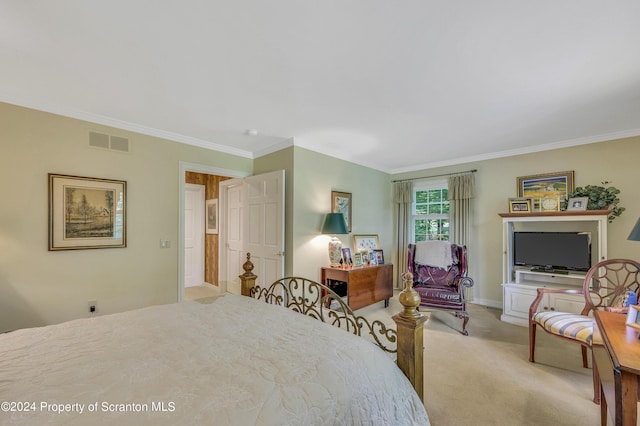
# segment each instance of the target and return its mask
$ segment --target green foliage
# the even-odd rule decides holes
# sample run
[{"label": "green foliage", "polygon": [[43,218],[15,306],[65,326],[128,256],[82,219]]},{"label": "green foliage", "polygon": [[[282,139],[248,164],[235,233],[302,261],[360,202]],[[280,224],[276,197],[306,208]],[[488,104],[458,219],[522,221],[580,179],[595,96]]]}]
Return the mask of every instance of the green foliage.
[{"label": "green foliage", "polygon": [[578,197],[588,197],[587,210],[598,210],[611,209],[612,211],[608,218],[610,223],[626,209],[618,206],[620,200],[618,197],[620,190],[612,186],[606,186],[611,182],[603,181],[602,186],[590,185],[582,187],[578,187],[568,195],[569,198]]}]

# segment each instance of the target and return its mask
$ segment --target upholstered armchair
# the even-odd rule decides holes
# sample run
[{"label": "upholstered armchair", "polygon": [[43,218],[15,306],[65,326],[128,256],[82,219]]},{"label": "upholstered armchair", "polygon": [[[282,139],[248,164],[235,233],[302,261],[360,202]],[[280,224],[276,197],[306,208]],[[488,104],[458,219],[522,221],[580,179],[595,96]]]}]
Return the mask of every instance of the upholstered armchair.
[{"label": "upholstered armchair", "polygon": [[467,276],[467,261],[466,246],[442,241],[427,241],[408,245],[408,269],[414,276],[414,289],[419,293],[421,300],[420,307],[430,309],[449,311],[459,318],[463,319],[462,334],[468,335],[466,328],[469,318],[468,312],[466,310],[465,289],[473,286],[473,279]]}]

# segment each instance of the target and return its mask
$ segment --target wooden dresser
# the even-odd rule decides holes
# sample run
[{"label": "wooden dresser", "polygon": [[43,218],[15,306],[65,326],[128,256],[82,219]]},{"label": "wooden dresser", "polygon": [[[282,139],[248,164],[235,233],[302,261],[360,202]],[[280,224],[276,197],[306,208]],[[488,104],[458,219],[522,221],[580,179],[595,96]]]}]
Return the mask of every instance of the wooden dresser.
[{"label": "wooden dresser", "polygon": [[393,295],[393,264],[383,264],[381,265],[372,265],[359,267],[341,268],[321,267],[321,282],[331,288],[338,286],[346,290],[346,294],[341,294],[341,291],[335,291],[341,296],[346,296],[347,303],[351,309],[355,310],[377,302],[384,301],[387,308],[390,299]]}]

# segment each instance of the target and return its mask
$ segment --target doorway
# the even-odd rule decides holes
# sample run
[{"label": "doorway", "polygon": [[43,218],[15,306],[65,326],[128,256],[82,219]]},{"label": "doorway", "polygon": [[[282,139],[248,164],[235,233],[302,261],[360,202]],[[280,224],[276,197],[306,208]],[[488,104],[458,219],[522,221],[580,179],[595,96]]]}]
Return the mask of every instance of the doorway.
[{"label": "doorway", "polygon": [[[255,266],[254,273],[258,274],[258,284],[270,283],[281,277],[284,271],[284,170],[253,176],[244,173],[189,163],[180,162],[179,245],[178,249],[179,261],[178,270],[179,274],[178,301],[184,300],[185,268],[185,200],[186,180],[190,173],[209,175],[218,179],[214,192],[209,192],[209,187],[205,189],[207,199],[211,196],[219,197],[219,235],[207,239],[205,246],[212,244],[215,248],[216,257],[205,256],[205,282],[208,275],[206,268],[208,262],[216,269],[215,280],[221,293],[227,291],[227,277],[237,277],[242,271],[241,265],[244,261],[244,252],[252,252],[252,260]],[[223,185],[232,182],[242,188],[239,192],[240,209],[234,213],[235,221],[228,220],[227,186]],[[241,243],[234,264],[230,265],[226,255],[229,247],[228,230],[237,222]],[[217,282],[219,276],[223,277],[222,282]]]},{"label": "doorway", "polygon": [[[249,175],[248,173],[181,161],[179,164],[179,207],[178,244],[178,283],[177,300],[181,301],[185,299],[185,272],[186,268],[185,241],[185,227],[186,220],[185,215],[186,193],[187,183],[193,183],[202,184],[206,187],[215,185],[217,191],[218,183],[213,184],[205,182],[204,179],[213,177],[222,180],[230,178],[241,178]],[[205,255],[204,264],[204,283],[211,279],[206,276],[211,276],[211,272],[207,270],[207,263],[211,269],[211,262],[218,262],[217,255],[214,260],[208,260]],[[205,250],[214,246],[217,248],[218,244],[218,235],[211,235],[212,238],[206,238],[205,243]],[[214,198],[211,192],[208,195],[205,188],[205,199],[208,197]],[[204,232],[204,205],[202,209],[203,215],[203,234]],[[217,275],[217,265],[213,265],[215,269]],[[217,192],[215,192],[215,197],[217,197]]]}]

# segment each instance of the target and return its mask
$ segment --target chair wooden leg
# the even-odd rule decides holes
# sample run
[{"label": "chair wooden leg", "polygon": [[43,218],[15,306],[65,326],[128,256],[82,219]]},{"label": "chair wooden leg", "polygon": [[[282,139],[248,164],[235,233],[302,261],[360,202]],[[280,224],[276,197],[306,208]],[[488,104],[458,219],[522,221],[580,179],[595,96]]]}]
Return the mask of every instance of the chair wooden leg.
[{"label": "chair wooden leg", "polygon": [[529,326],[529,350],[530,348],[529,360],[530,362],[535,363],[534,357],[535,353],[536,330],[536,323],[530,321]]},{"label": "chair wooden leg", "polygon": [[583,366],[584,368],[588,368],[587,352],[587,348],[585,346],[581,345],[581,347]]},{"label": "chair wooden leg", "polygon": [[[592,367],[594,395],[593,402],[596,404],[604,404],[604,398],[602,398],[602,389],[600,381],[599,372],[595,360],[595,356],[592,349]],[[606,404],[605,406],[605,412],[606,410]],[[604,424],[606,425],[606,420]]]}]

